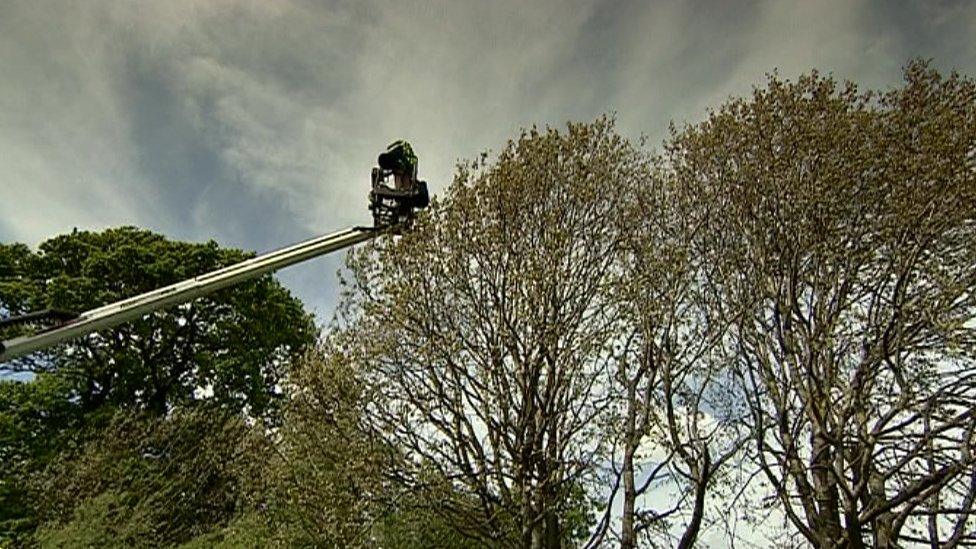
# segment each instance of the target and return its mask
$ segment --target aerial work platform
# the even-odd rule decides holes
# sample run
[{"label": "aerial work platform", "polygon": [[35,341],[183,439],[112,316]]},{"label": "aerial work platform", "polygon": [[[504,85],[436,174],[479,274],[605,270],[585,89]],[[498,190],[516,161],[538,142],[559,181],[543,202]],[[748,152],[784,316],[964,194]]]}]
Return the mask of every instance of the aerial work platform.
[{"label": "aerial work platform", "polygon": [[109,328],[152,312],[185,302],[310,259],[348,248],[388,232],[398,233],[410,223],[417,211],[429,204],[426,183],[416,179],[416,158],[409,174],[397,169],[384,168],[381,154],[381,166],[372,170],[369,210],[373,213],[375,227],[356,227],[317,237],[158,289],[77,314],[63,311],[49,310],[34,312],[0,321],[0,328],[20,324],[36,324],[48,320],[54,324],[35,333],[0,342],[0,364],[104,328]]}]

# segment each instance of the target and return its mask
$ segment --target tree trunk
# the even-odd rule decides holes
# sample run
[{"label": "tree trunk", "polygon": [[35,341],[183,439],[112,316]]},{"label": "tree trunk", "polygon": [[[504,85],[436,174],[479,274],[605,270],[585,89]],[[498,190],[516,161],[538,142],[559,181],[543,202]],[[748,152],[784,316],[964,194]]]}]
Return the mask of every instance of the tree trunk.
[{"label": "tree trunk", "polygon": [[703,462],[702,466],[698,472],[695,488],[695,500],[692,517],[678,545],[678,549],[688,549],[694,546],[696,539],[701,527],[704,513],[704,505],[708,481],[711,474],[711,466],[710,455],[707,446],[703,448]]},{"label": "tree trunk", "polygon": [[534,533],[538,530],[534,525],[533,522],[534,513],[531,503],[531,495],[528,490],[523,490],[523,501],[521,507],[521,520],[522,526],[521,531],[522,545],[523,549],[536,549],[537,547]]},{"label": "tree trunk", "polygon": [[627,381],[627,411],[624,438],[624,453],[622,465],[623,495],[623,506],[621,520],[621,549],[634,549],[638,546],[634,520],[635,516],[636,492],[634,466],[634,456],[638,442],[636,432],[636,381]]},{"label": "tree trunk", "polygon": [[811,444],[811,460],[810,469],[813,482],[815,500],[817,508],[814,525],[814,530],[823,547],[834,547],[842,537],[842,531],[840,517],[839,496],[831,468],[833,460],[832,448],[825,433],[815,426]]},{"label": "tree trunk", "polygon": [[[874,546],[879,549],[886,549],[894,547],[895,541],[893,527],[893,513],[889,512],[885,512],[878,516],[874,521],[873,529],[874,531]],[[886,500],[885,492],[884,477],[873,468],[869,474],[868,489],[870,495],[872,505],[879,505]]]},{"label": "tree trunk", "polygon": [[551,509],[547,509],[545,513],[544,536],[544,545],[545,549],[561,549],[561,535],[559,523],[559,518],[557,513]]},{"label": "tree trunk", "polygon": [[623,474],[624,488],[624,503],[620,519],[620,549],[635,549],[637,545],[637,531],[634,525],[634,508],[637,498],[637,489],[634,484],[634,450],[635,442],[633,401],[631,401],[627,415],[627,430],[624,442]]},{"label": "tree trunk", "polygon": [[626,444],[626,448],[623,459],[623,505],[621,521],[621,549],[635,549],[637,546],[636,533],[634,521],[636,493],[633,463],[634,450],[632,446],[632,437],[629,435]]}]

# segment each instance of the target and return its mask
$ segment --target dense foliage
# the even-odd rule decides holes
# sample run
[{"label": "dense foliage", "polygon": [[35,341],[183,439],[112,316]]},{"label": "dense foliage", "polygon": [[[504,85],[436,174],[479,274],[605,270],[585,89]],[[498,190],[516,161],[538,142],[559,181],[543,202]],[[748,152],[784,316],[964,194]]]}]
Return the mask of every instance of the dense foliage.
[{"label": "dense foliage", "polygon": [[[0,535],[17,538],[31,531],[39,520],[67,520],[76,506],[80,512],[90,503],[118,515],[114,507],[156,491],[147,489],[122,493],[108,487],[110,473],[100,470],[120,456],[100,450],[98,442],[117,437],[135,453],[146,430],[119,431],[118,420],[129,416],[182,425],[181,414],[203,407],[219,417],[234,416],[269,423],[276,421],[281,382],[290,362],[315,341],[315,327],[300,303],[274,280],[267,277],[143,318],[4,365],[8,370],[27,370],[33,377],[33,382],[0,381],[0,529]],[[244,260],[248,253],[219,248],[215,243],[197,244],[171,241],[148,231],[126,227],[97,233],[77,231],[45,241],[34,251],[21,244],[0,245],[0,311],[10,315],[48,308],[79,311],[89,309]],[[59,493],[70,481],[58,467],[96,453],[99,457],[87,474],[103,478],[57,506],[59,512],[42,509],[54,485]],[[120,486],[132,483],[138,468],[115,472]],[[0,335],[6,338],[37,327],[17,326]],[[192,426],[197,436],[204,437],[209,430]]]},{"label": "dense foliage", "polygon": [[[92,411],[103,405],[126,406],[162,414],[176,404],[208,400],[259,416],[273,406],[275,382],[283,375],[287,361],[314,340],[314,326],[296,299],[270,277],[264,278],[150,315],[111,330],[106,330],[13,363],[14,368],[70,374],[76,378],[76,397],[84,411]],[[145,230],[125,227],[101,232],[77,231],[42,242],[35,253],[22,245],[0,245],[0,309],[13,315],[48,308],[83,311],[199,275],[240,261],[250,256],[240,251],[220,248],[213,242],[202,244],[175,242]]]},{"label": "dense foliage", "polygon": [[186,542],[226,524],[241,511],[247,510],[246,501],[251,482],[262,475],[262,455],[267,449],[261,436],[253,434],[240,417],[207,405],[185,411],[181,410],[165,418],[121,412],[92,439],[77,449],[66,450],[49,464],[45,473],[33,479],[32,493],[37,499],[32,503],[44,524],[36,536],[42,546],[155,546]]}]

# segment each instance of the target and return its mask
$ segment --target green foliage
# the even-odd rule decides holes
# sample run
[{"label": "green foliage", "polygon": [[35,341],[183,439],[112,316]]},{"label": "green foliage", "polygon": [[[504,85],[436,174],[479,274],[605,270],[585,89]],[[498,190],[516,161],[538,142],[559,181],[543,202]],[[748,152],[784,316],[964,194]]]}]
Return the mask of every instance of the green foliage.
[{"label": "green foliage", "polygon": [[165,418],[121,412],[97,437],[73,451],[64,451],[32,482],[31,491],[38,514],[44,523],[37,535],[42,545],[60,546],[67,540],[77,540],[79,546],[119,544],[128,545],[162,545],[179,544],[224,527],[240,513],[250,491],[253,479],[261,476],[268,449],[262,436],[256,436],[240,417],[218,409],[201,407],[190,411],[178,410]]},{"label": "green foliage", "polygon": [[306,546],[311,545],[298,543],[301,537],[298,533],[289,531],[286,525],[273,523],[266,512],[255,511],[247,511],[237,517],[225,527],[197,537],[178,547],[182,549],[208,549],[213,548],[232,549]]},{"label": "green foliage", "polygon": [[31,510],[34,501],[27,489],[26,478],[50,461],[60,450],[73,442],[84,427],[70,399],[72,387],[64,379],[56,376],[41,374],[31,383],[12,381],[0,381],[0,541],[22,539],[37,525]]},{"label": "green foliage", "polygon": [[36,534],[36,543],[41,547],[90,548],[104,548],[124,546],[146,546],[152,538],[151,510],[146,507],[145,502],[134,501],[129,497],[112,492],[104,492],[87,500],[76,508],[69,522],[44,524]]},{"label": "green foliage", "polygon": [[[287,362],[315,340],[315,327],[299,302],[269,276],[217,293],[78,340],[47,353],[16,361],[15,368],[39,371],[55,370],[73,376],[78,403],[86,413],[106,404],[164,413],[174,405],[197,401],[213,402],[258,416],[270,411],[276,399],[275,387],[283,375]],[[36,253],[19,244],[0,245],[0,309],[15,314],[46,308],[82,311],[170,284],[249,258],[245,252],[220,248],[213,242],[198,244],[171,241],[151,232],[130,227],[99,232],[77,231],[42,242]]]},{"label": "green foliage", "polygon": [[309,544],[340,546],[369,546],[372,525],[390,495],[384,474],[393,458],[388,448],[362,427],[362,415],[370,401],[369,390],[355,374],[350,363],[339,352],[326,355],[313,354],[296,366],[290,379],[289,399],[279,433],[278,458],[272,470],[274,484],[270,487],[272,511],[278,523],[289,526]]},{"label": "green foliage", "polygon": [[[439,548],[474,549],[490,547],[505,547],[505,544],[492,544],[465,536],[461,532],[458,524],[450,521],[443,512],[439,513],[425,506],[411,505],[392,508],[385,518],[377,524],[374,534],[378,545],[388,549],[407,549],[420,547]],[[445,500],[438,503],[446,507],[450,504],[450,500]],[[515,541],[509,539],[509,546]]]},{"label": "green foliage", "polygon": [[0,297],[0,311],[17,314],[42,308],[38,302],[39,288],[35,281],[22,279],[18,274],[32,271],[36,262],[36,257],[26,245],[20,244],[0,245]]},{"label": "green foliage", "polygon": [[[264,421],[274,421],[282,380],[290,361],[314,341],[317,330],[299,302],[269,276],[83,338],[14,363],[11,368],[35,371],[33,382],[0,382],[0,540],[22,540],[43,520],[55,520],[44,531],[55,540],[64,527],[70,532],[106,512],[120,529],[125,519],[118,505],[142,505],[146,497],[162,497],[168,485],[147,485],[139,492],[128,487],[146,481],[148,461],[127,460],[126,448],[110,444],[153,444],[153,433],[143,428],[153,421],[142,413],[168,418],[179,408],[184,415],[200,405],[220,418],[245,415]],[[247,259],[247,253],[221,249],[214,243],[199,244],[174,242],[148,231],[127,227],[98,233],[77,231],[45,241],[35,253],[22,244],[0,244],[0,313],[17,314],[47,308],[86,310]],[[192,483],[208,465],[190,459],[180,478]],[[214,435],[206,430],[220,426],[194,424],[200,439]],[[31,327],[17,327],[0,334],[5,339]],[[135,423],[118,423],[127,412],[140,420]],[[190,517],[204,526],[209,523],[202,517]],[[195,442],[188,438],[186,457]],[[171,467],[183,467],[183,461],[173,461]],[[133,469],[118,469],[127,462]],[[231,477],[212,479],[223,483]]]}]

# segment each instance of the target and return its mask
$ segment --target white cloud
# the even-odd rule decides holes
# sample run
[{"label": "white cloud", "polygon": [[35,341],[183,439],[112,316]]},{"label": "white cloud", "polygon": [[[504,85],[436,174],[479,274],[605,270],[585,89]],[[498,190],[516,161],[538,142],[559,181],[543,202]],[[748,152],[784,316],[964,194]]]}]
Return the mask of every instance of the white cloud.
[{"label": "white cloud", "polygon": [[0,86],[0,187],[5,191],[0,210],[5,226],[14,232],[13,237],[34,242],[70,221],[85,226],[103,226],[134,219],[133,213],[139,209],[137,191],[138,177],[128,160],[127,114],[121,107],[109,69],[113,56],[105,39],[89,32],[92,21],[67,5],[64,20],[52,25],[45,23],[46,15],[39,6],[26,5],[19,11],[8,5],[0,14],[0,65],[4,79]]},{"label": "white cloud", "polygon": [[[109,0],[82,3],[11,0],[0,5],[0,148],[0,239],[34,242],[74,227],[95,228],[131,222],[178,237],[263,249],[367,219],[365,204],[367,175],[379,149],[400,136],[411,139],[421,157],[421,172],[437,191],[449,183],[456,159],[501,146],[521,126],[589,119],[616,110],[622,131],[662,138],[669,120],[695,121],[731,94],[743,94],[777,66],[787,77],[815,67],[877,87],[897,83],[900,67],[910,56],[936,57],[939,66],[976,71],[976,7],[972,4],[801,2],[737,4],[702,2],[420,2],[276,0],[196,0],[174,3]],[[334,261],[299,276],[305,297],[313,296],[338,263]]]}]

